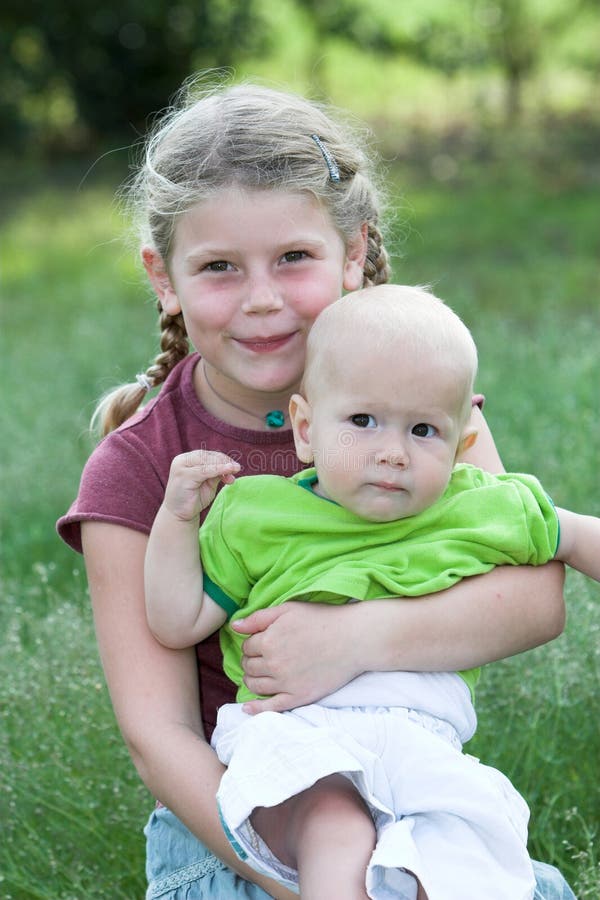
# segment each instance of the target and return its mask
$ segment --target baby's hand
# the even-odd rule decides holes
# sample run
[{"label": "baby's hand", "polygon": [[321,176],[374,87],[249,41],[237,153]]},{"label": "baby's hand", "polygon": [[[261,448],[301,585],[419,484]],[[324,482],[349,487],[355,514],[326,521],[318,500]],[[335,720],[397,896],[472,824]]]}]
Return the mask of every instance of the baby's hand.
[{"label": "baby's hand", "polygon": [[173,516],[184,521],[196,520],[203,509],[210,505],[216,493],[219,482],[229,484],[235,480],[235,475],[240,469],[240,465],[225,454],[215,451],[196,450],[176,456],[172,461],[169,478],[165,493],[163,504]]}]

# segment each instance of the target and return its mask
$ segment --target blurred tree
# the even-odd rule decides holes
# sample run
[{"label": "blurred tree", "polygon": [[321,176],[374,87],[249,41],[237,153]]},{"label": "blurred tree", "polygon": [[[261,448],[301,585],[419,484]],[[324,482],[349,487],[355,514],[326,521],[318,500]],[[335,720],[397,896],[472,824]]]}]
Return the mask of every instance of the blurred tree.
[{"label": "blurred tree", "polygon": [[505,84],[505,111],[507,123],[512,125],[520,118],[522,107],[522,95],[524,82],[539,66],[550,42],[564,32],[582,10],[583,4],[580,0],[495,0],[491,2],[476,0],[473,4],[473,13],[486,54],[490,62],[497,65],[503,76]]},{"label": "blurred tree", "polygon": [[27,127],[45,120],[48,128],[67,138],[67,131],[88,143],[121,136],[127,139],[144,128],[147,115],[164,107],[183,80],[198,68],[224,67],[260,46],[263,24],[254,7],[254,0],[104,0],[62,0],[55,2],[3,0],[0,9],[0,121],[4,135],[11,126],[13,138],[20,136]]},{"label": "blurred tree", "polygon": [[539,65],[551,42],[568,28],[587,6],[597,4],[597,0],[456,0],[452,3],[442,0],[420,0],[420,4],[398,3],[394,0],[296,0],[297,4],[309,14],[319,40],[326,36],[345,39],[363,49],[386,55],[404,55],[450,76],[461,69],[497,68],[502,75],[505,86],[505,110],[507,121],[512,124],[520,115],[523,84]]}]

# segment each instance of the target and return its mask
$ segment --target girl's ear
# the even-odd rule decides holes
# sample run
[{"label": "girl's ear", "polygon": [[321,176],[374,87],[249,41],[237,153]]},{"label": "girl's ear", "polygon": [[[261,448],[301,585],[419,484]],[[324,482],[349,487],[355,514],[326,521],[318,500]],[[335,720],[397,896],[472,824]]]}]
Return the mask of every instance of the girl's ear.
[{"label": "girl's ear", "polygon": [[360,289],[362,287],[364,275],[364,267],[367,251],[368,229],[368,223],[363,223],[359,232],[350,240],[346,249],[346,257],[344,267],[343,282],[343,286],[346,291],[352,291]]},{"label": "girl's ear", "polygon": [[303,463],[309,463],[313,462],[314,456],[310,440],[311,407],[307,400],[299,394],[293,394],[290,400],[289,412],[294,438],[297,456]]},{"label": "girl's ear", "polygon": [[169,315],[174,316],[181,312],[181,308],[166,267],[160,254],[154,249],[150,247],[143,247],[141,253],[143,264],[153,288],[161,304],[163,310]]}]

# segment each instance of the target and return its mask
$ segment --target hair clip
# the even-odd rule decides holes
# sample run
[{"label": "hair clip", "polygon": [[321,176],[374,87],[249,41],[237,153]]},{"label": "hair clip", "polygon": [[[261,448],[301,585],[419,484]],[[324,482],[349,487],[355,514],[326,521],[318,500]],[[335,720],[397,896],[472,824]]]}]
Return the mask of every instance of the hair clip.
[{"label": "hair clip", "polygon": [[333,156],[325,144],[317,134],[311,134],[311,137],[318,147],[321,152],[327,166],[329,173],[330,181],[336,183],[340,182],[340,170]]},{"label": "hair clip", "polygon": [[145,373],[138,373],[135,377],[138,384],[145,392],[149,392],[153,387],[153,385],[148,377]]}]

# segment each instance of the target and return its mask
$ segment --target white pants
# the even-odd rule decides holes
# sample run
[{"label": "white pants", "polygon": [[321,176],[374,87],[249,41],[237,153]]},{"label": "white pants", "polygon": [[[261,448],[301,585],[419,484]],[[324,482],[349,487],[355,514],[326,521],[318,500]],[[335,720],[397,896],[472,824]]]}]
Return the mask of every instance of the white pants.
[{"label": "white pants", "polygon": [[503,774],[462,753],[455,730],[443,720],[404,708],[359,707],[335,709],[312,705],[284,713],[265,712],[254,717],[245,715],[237,704],[222,707],[212,744],[228,769],[222,779],[217,798],[224,827],[237,853],[251,865],[297,890],[297,873],[279,863],[254,831],[248,820],[255,806],[275,806],[330,774],[342,773],[352,781],[372,812],[378,840],[367,870],[366,887],[370,898],[416,898],[417,885],[407,870],[417,876],[430,900],[531,900],[536,882],[526,848],[528,807]]}]

